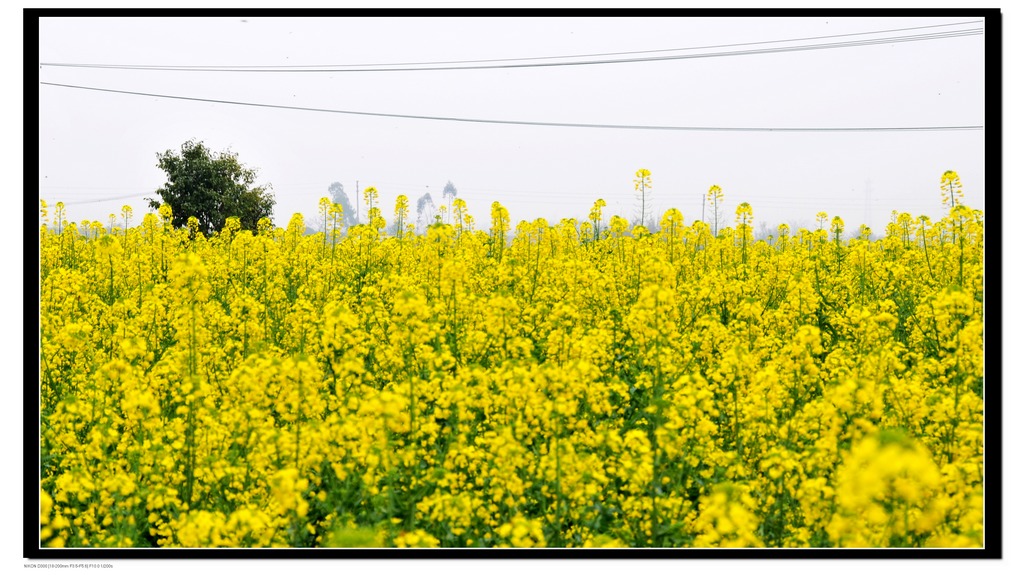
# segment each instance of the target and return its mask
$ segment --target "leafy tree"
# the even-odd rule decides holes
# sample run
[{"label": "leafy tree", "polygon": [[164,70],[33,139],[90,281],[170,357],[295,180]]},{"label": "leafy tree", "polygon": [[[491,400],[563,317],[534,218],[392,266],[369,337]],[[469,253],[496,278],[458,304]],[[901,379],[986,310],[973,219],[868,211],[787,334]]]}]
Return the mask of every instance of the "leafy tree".
[{"label": "leafy tree", "polygon": [[190,140],[182,144],[180,152],[170,150],[157,154],[159,167],[167,173],[167,183],[156,191],[162,201],[148,198],[150,206],[157,210],[162,203],[169,204],[173,211],[172,224],[177,227],[184,226],[189,217],[196,217],[199,223],[199,230],[206,235],[222,229],[228,217],[238,217],[243,229],[256,230],[259,219],[271,217],[275,200],[269,190],[270,186],[253,186],[257,176],[256,171],[240,164],[236,154],[229,152],[213,153],[201,142]]},{"label": "leafy tree", "polygon": [[339,182],[332,182],[328,189],[332,202],[341,206],[343,219],[342,228],[346,229],[357,224],[356,220],[355,211],[347,195],[344,191],[344,186]]}]

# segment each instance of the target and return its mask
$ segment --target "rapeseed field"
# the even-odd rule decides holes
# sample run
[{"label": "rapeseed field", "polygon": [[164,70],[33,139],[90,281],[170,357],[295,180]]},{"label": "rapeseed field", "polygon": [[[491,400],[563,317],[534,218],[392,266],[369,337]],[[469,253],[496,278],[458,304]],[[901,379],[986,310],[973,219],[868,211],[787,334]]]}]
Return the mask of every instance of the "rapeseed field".
[{"label": "rapeseed field", "polygon": [[946,216],[936,221],[896,212],[882,233],[846,230],[842,218],[820,214],[815,230],[781,227],[769,239],[753,239],[754,206],[741,203],[733,226],[718,229],[669,209],[654,231],[602,213],[607,203],[598,200],[584,220],[513,222],[507,209],[494,202],[489,226],[476,224],[460,198],[446,221],[415,234],[403,197],[390,224],[376,207],[366,223],[341,232],[341,207],[322,200],[318,234],[305,235],[306,222],[297,214],[284,230],[265,220],[251,232],[230,218],[220,232],[205,238],[194,225],[175,230],[168,205],[132,224],[130,207],[113,221],[69,223],[65,205],[43,205],[40,233],[40,544],[63,547],[980,547],[984,541],[984,215],[964,205],[955,172],[941,179]]}]

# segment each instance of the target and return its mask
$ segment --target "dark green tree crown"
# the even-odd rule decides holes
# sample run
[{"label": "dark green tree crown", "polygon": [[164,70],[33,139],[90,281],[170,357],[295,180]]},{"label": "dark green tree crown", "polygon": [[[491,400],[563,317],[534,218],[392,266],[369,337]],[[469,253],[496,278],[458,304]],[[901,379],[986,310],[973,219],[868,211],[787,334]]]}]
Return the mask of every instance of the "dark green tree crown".
[{"label": "dark green tree crown", "polygon": [[163,203],[169,204],[173,211],[173,226],[178,227],[186,225],[188,218],[194,216],[199,222],[199,230],[208,235],[222,229],[228,217],[238,217],[243,229],[255,230],[260,218],[272,216],[275,199],[269,191],[270,186],[254,186],[257,176],[256,171],[246,167],[239,162],[236,154],[226,151],[215,155],[202,142],[190,140],[182,144],[180,151],[169,150],[157,154],[158,162],[157,166],[167,173],[167,182],[156,191],[161,200],[149,199],[150,206],[157,208]]}]

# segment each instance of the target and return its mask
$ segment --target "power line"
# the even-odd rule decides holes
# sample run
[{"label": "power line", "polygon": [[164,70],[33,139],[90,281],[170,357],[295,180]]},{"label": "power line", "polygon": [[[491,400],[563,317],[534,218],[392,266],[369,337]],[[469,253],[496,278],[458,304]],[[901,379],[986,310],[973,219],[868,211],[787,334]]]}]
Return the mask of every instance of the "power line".
[{"label": "power line", "polygon": [[[575,189],[560,190],[522,189],[503,189],[475,186],[460,186],[460,197],[469,198],[479,193],[536,195],[549,198],[556,196],[601,197],[600,193],[595,194],[593,190]],[[435,184],[385,181],[373,178],[360,178],[377,186],[382,194],[400,190],[408,190],[408,193],[419,191],[431,192],[440,187]],[[286,193],[295,190],[317,190],[325,188],[320,182],[274,182],[275,189]],[[767,201],[790,202],[807,202],[816,203],[820,201],[821,196],[810,197],[798,195],[772,195]],[[920,195],[902,196],[894,196],[888,195],[884,198],[874,198],[873,203],[897,201],[917,201],[932,202]],[[863,204],[862,200],[851,197],[837,196],[829,200],[832,203],[842,203],[859,206]],[[665,192],[667,198],[678,197],[669,192]],[[762,202],[764,200],[754,197],[752,201]],[[111,189],[125,189],[123,188],[107,188]]]},{"label": "power line", "polygon": [[[469,199],[480,193],[491,193],[494,197],[505,196],[513,196],[531,198],[550,198],[554,195],[565,198],[580,199],[604,197],[605,199],[618,196],[628,192],[596,193],[585,191],[561,191],[557,192],[534,190],[500,190],[476,189],[467,189],[462,195]],[[755,198],[746,200],[754,206],[787,206],[816,205],[822,203],[822,198],[788,199],[782,196],[773,196],[766,198]],[[60,200],[66,205],[73,205],[114,201],[151,195],[148,191],[147,193],[82,200],[66,201]],[[840,205],[844,207],[856,207],[861,205],[861,201],[839,198],[832,198],[827,200],[830,205]],[[889,203],[899,202],[906,203],[912,203],[921,205],[935,203],[931,200],[926,198],[889,198]],[[661,199],[665,201],[671,201],[678,196],[670,196]],[[380,192],[394,192],[392,185]],[[288,194],[287,189],[281,193]]]},{"label": "power line", "polygon": [[[526,195],[549,198],[554,197],[600,197],[591,190],[579,189],[553,190],[499,189],[486,187],[470,186],[464,187],[460,186],[459,196],[468,199],[481,193],[522,195]],[[372,183],[382,194],[400,192],[405,194],[436,191],[441,187],[434,184],[384,181],[372,178],[359,178]],[[320,190],[325,189],[324,184],[312,182],[275,182],[274,186],[276,192],[289,193],[299,191]],[[774,195],[768,200],[783,202],[806,202],[815,203],[819,202],[819,197],[810,198],[805,196],[783,195]],[[859,199],[837,196],[831,203],[843,203],[860,206],[864,202]],[[916,201],[923,199],[917,196],[906,196],[902,197],[886,196],[885,201],[905,200]],[[882,199],[874,199],[875,203],[882,202]],[[666,197],[672,198],[673,194],[669,193]],[[761,203],[760,199],[754,198],[751,203],[755,200]]]},{"label": "power line", "polygon": [[[415,65],[419,67],[437,67],[441,65],[541,60],[656,53],[752,46],[860,36],[978,24],[985,20],[970,20],[959,23],[841,34],[749,42],[651,50],[638,50],[622,52],[605,52],[551,56],[406,62],[330,64],[278,65],[175,65],[153,64],[115,64],[56,62],[40,62],[48,67],[109,69],[122,70],[142,70],[178,72],[389,72],[397,72],[392,68],[385,70],[364,70],[354,71],[336,70],[344,68],[395,67],[402,65]],[[891,39],[875,39],[880,42],[903,41],[912,38],[930,40],[947,37],[928,34],[916,36],[902,36]],[[607,63],[632,60],[612,60],[593,62],[563,62],[549,65],[576,65],[590,63]],[[983,29],[976,28],[965,31],[957,31],[950,34],[979,31]],[[436,68],[418,68],[412,70],[436,70]],[[476,68],[461,67],[455,70],[471,70]],[[332,70],[311,70],[307,69],[336,69]],[[729,53],[712,55],[734,55]]]},{"label": "power line", "polygon": [[[598,193],[582,190],[564,190],[556,192],[541,190],[515,190],[471,187],[463,190],[463,197],[470,198],[480,193],[490,193],[494,197],[514,196],[527,199],[539,197],[550,198],[554,195],[575,200],[602,197],[606,199],[613,199],[627,193],[626,191],[606,193]],[[774,195],[767,197],[754,197],[747,200],[753,207],[814,207],[824,202],[822,197],[813,198],[796,196]],[[76,201],[63,201],[64,205],[76,205],[107,202],[152,195],[156,192],[144,192],[142,193]],[[888,202],[904,205],[909,204],[920,206],[935,204],[933,200],[923,197],[903,196],[901,197],[888,197]],[[825,198],[828,204],[843,209],[851,209],[862,204],[860,200],[844,197]],[[390,193],[395,188],[410,188],[423,189],[430,186],[375,181],[375,185],[385,185],[381,192]],[[681,197],[670,194],[661,198],[660,203],[669,203]],[[288,190],[307,186],[281,185],[283,193],[287,194]]]},{"label": "power line", "polygon": [[901,127],[897,126],[873,127],[732,127],[599,124],[527,121],[450,117],[370,112],[292,106],[159,94],[47,82],[39,82],[44,85],[93,91],[178,100],[254,107],[352,115],[362,116],[488,124],[584,128],[706,132],[875,132],[954,131],[981,130],[985,127],[981,125],[939,126],[921,126]]},{"label": "power line", "polygon": [[137,189],[144,186],[78,186],[72,185],[68,186],[52,185],[40,185],[39,189],[56,189],[85,190],[101,190],[105,193],[114,190],[128,190]]},{"label": "power line", "polygon": [[139,65],[111,64],[66,64],[48,63],[40,65],[59,65],[64,68],[80,68],[110,70],[139,70],[165,72],[222,72],[245,73],[322,73],[397,72],[427,72],[469,70],[501,70],[535,68],[567,67],[567,65],[587,65],[613,63],[628,63],[751,55],[853,47],[962,37],[982,35],[985,29],[977,28],[963,31],[906,36],[821,44],[808,44],[801,46],[789,46],[778,48],[765,48],[753,50],[736,50],[729,52],[710,52],[669,56],[654,56],[635,58],[592,60],[564,62],[470,65],[430,67],[426,68],[375,68],[353,69],[328,68],[315,70],[305,69],[283,69],[195,68],[177,68],[143,67]]},{"label": "power line", "polygon": [[96,203],[102,203],[106,202],[139,197],[153,194],[153,192],[144,192],[146,193],[141,193],[105,198],[74,201],[63,201],[63,205],[76,205]]}]

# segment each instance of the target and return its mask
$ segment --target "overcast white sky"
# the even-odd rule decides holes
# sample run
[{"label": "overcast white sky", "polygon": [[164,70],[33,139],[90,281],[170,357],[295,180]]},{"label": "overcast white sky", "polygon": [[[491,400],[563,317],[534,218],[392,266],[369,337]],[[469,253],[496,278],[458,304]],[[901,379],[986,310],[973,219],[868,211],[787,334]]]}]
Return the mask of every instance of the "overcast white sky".
[{"label": "overcast white sky", "polygon": [[[351,197],[357,182],[379,188],[385,215],[391,221],[395,196],[406,193],[412,202],[428,191],[438,203],[446,181],[452,181],[482,228],[488,226],[490,203],[501,200],[515,220],[585,216],[596,198],[605,198],[609,215],[636,216],[633,174],[641,166],[653,172],[652,201],[658,216],[669,207],[681,208],[688,222],[701,217],[702,197],[713,183],[724,189],[729,222],[739,201],[751,202],[757,221],[812,226],[818,210],[843,217],[850,231],[865,220],[880,232],[893,209],[940,217],[939,177],[947,168],[960,172],[968,205],[985,208],[984,131],[916,132],[685,132],[482,124],[373,117],[228,105],[40,86],[40,196],[67,204],[70,220],[103,219],[127,203],[138,217],[147,210],[144,199],[165,181],[155,155],[195,137],[216,151],[229,149],[274,187],[276,224],[284,226],[293,212],[305,212],[309,224],[331,181],[341,181]],[[596,65],[448,71],[292,73],[200,72],[41,67],[41,81],[175,96],[366,112],[542,122],[715,127],[844,127],[984,125],[985,100],[983,35],[932,40],[737,56]],[[867,34],[878,31],[976,21],[981,18],[789,18],[264,18],[244,16],[221,18],[99,18],[43,19],[40,32],[41,62],[202,66],[284,66],[526,58],[769,42],[775,43],[608,57],[612,58],[698,54],[865,40],[980,28],[984,23]],[[846,34],[859,35],[782,43],[774,41]]]}]

